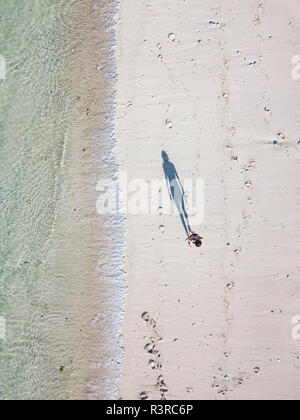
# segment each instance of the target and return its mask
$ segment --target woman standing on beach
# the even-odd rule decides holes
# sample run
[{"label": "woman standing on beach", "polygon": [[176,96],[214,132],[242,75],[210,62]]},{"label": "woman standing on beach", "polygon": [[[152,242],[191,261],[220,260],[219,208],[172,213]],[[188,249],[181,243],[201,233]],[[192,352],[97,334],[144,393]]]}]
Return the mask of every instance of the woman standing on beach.
[{"label": "woman standing on beach", "polygon": [[201,237],[196,233],[191,230],[190,229],[190,234],[186,240],[186,242],[187,240],[189,245],[191,248],[191,242],[197,247],[201,247],[203,240],[203,238]]}]

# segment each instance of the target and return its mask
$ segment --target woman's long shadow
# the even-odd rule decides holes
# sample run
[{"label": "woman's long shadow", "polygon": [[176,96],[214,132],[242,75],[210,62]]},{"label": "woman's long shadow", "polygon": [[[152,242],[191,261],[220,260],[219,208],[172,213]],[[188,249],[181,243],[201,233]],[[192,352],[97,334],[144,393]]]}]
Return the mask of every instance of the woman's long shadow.
[{"label": "woman's long shadow", "polygon": [[190,226],[187,213],[185,207],[185,195],[183,187],[181,183],[176,169],[174,165],[170,160],[166,152],[162,150],[161,154],[163,159],[163,168],[170,198],[175,204],[181,219],[184,228],[188,236],[190,233]]}]

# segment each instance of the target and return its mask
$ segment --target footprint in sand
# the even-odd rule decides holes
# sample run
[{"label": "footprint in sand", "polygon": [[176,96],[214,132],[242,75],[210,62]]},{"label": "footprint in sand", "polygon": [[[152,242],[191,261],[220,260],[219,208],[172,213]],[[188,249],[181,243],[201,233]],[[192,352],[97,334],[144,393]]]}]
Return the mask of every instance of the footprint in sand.
[{"label": "footprint in sand", "polygon": [[158,365],[157,362],[152,359],[150,359],[149,362],[148,362],[151,369],[157,369]]},{"label": "footprint in sand", "polygon": [[224,64],[225,70],[228,70],[229,68],[230,63],[230,59],[224,58],[223,62]]},{"label": "footprint in sand", "polygon": [[261,20],[259,14],[256,14],[253,22],[254,25],[259,25],[261,24]]},{"label": "footprint in sand", "polygon": [[226,143],[225,141],[225,148],[229,150],[232,150],[233,148],[233,146],[230,140],[227,139]]},{"label": "footprint in sand", "polygon": [[163,233],[165,232],[165,228],[164,225],[160,225],[159,228],[160,232]]},{"label": "footprint in sand", "polygon": [[141,316],[141,318],[147,322],[149,321],[150,317],[148,312],[143,312]]},{"label": "footprint in sand", "polygon": [[156,360],[150,359],[148,363],[149,363],[150,368],[153,370],[160,370],[162,367],[162,363],[158,360]]},{"label": "footprint in sand", "polygon": [[[142,313],[141,317],[152,329],[155,334],[154,337],[150,337],[149,341],[144,347],[147,353],[151,354],[152,358],[148,362],[149,367],[153,370],[162,370],[161,356],[160,352],[157,347],[157,341],[162,339],[158,334],[156,321],[150,317],[149,313],[145,311]],[[159,390],[160,396],[162,400],[166,400],[166,393],[169,391],[164,380],[163,375],[159,375],[157,379],[155,387]]]},{"label": "footprint in sand", "polygon": [[157,324],[156,325],[156,321],[154,319],[150,318],[149,323],[152,328],[155,329]]},{"label": "footprint in sand", "polygon": [[175,33],[169,33],[168,35],[168,39],[172,42],[174,42],[176,39],[176,37]]},{"label": "footprint in sand", "polygon": [[167,119],[165,121],[165,126],[170,129],[174,128],[173,127],[173,124],[171,120]]},{"label": "footprint in sand", "polygon": [[230,127],[229,131],[232,136],[234,136],[234,135],[236,131],[236,127],[232,126],[233,127]]},{"label": "footprint in sand", "polygon": [[162,401],[163,400],[167,399],[166,398],[165,394],[168,392],[168,389],[166,385],[164,383],[164,385],[160,387],[160,392]]},{"label": "footprint in sand", "polygon": [[164,379],[163,375],[159,375],[157,379],[157,384],[160,385],[164,383]]},{"label": "footprint in sand", "polygon": [[243,166],[243,170],[247,172],[248,171],[250,171],[255,168],[255,165],[256,163],[254,159],[250,159],[247,164]]},{"label": "footprint in sand", "polygon": [[147,343],[144,348],[147,352],[151,354],[155,354],[156,350],[155,351],[155,346],[154,342],[150,342],[152,343]]},{"label": "footprint in sand", "polygon": [[285,139],[285,135],[281,132],[278,132],[277,135],[281,140],[284,140]]},{"label": "footprint in sand", "polygon": [[[148,312],[146,311],[142,313],[141,318],[146,322],[147,322],[152,329],[155,335],[157,341],[158,340],[159,342],[162,338],[159,334],[156,328],[157,325],[155,320],[152,318],[150,318],[150,316]],[[152,336],[150,339],[150,341],[154,343],[155,341],[155,340]]]},{"label": "footprint in sand", "polygon": [[142,400],[147,400],[148,398],[148,392],[146,391],[142,391],[140,394],[139,399]]},{"label": "footprint in sand", "polygon": [[159,207],[157,211],[157,212],[160,217],[163,213],[163,208],[161,207]]},{"label": "footprint in sand", "polygon": [[168,391],[168,388],[164,380],[164,379],[163,375],[159,375],[157,379],[156,388],[160,390],[159,391],[161,395],[161,399],[166,399],[166,397],[165,396]]},{"label": "footprint in sand", "polygon": [[271,114],[271,109],[269,107],[265,106],[264,109],[264,110],[267,114]]},{"label": "footprint in sand", "polygon": [[231,283],[228,283],[226,287],[230,290],[234,287],[234,282],[229,282]]}]

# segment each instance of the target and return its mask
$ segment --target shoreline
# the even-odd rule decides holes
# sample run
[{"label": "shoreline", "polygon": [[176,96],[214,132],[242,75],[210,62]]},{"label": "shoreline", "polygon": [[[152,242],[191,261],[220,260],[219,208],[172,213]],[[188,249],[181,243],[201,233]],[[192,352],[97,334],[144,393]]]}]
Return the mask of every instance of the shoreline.
[{"label": "shoreline", "polygon": [[[126,285],[122,268],[125,255],[124,244],[125,228],[123,216],[97,213],[97,201],[103,192],[97,187],[100,180],[117,177],[118,167],[114,154],[116,143],[113,127],[113,121],[115,113],[114,98],[115,74],[115,64],[112,49],[115,42],[114,19],[117,7],[112,0],[98,3],[93,1],[90,5],[91,11],[89,22],[90,30],[80,47],[80,55],[76,60],[72,60],[73,69],[71,69],[75,92],[81,97],[77,106],[75,120],[77,124],[69,142],[71,160],[81,162],[81,180],[85,177],[81,187],[69,187],[69,195],[74,199],[75,192],[79,193],[79,199],[76,208],[76,224],[81,223],[78,227],[82,243],[77,239],[76,243],[84,245],[85,262],[88,256],[90,269],[82,271],[83,280],[78,313],[75,320],[75,326],[82,334],[75,333],[77,350],[76,361],[72,367],[72,375],[75,379],[71,399],[85,398],[91,400],[117,398],[117,383],[120,373],[120,360],[122,356],[120,329]],[[75,138],[75,148],[71,143]],[[78,170],[77,162],[74,169]],[[74,207],[73,201],[70,205]]]}]

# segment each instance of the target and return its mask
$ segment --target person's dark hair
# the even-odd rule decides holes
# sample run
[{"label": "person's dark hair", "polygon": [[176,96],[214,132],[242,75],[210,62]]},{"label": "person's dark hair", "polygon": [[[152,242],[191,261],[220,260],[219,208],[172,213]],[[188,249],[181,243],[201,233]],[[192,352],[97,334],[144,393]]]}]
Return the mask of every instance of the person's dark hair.
[{"label": "person's dark hair", "polygon": [[202,241],[199,239],[195,241],[195,245],[198,247],[200,247],[202,245]]},{"label": "person's dark hair", "polygon": [[162,157],[164,161],[165,162],[169,161],[169,158],[166,152],[163,150],[161,153]]}]

